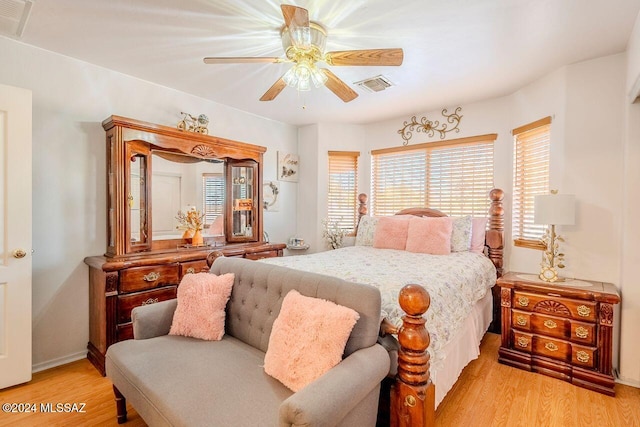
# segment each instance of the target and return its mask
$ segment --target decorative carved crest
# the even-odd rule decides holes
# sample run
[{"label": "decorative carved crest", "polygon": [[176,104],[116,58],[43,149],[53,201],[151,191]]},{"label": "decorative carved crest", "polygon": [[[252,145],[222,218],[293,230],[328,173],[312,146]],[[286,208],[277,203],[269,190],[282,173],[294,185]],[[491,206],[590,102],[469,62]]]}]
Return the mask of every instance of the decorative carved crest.
[{"label": "decorative carved crest", "polygon": [[204,145],[195,145],[191,151],[192,154],[202,157],[206,158],[210,158],[217,157],[215,152],[211,147]]},{"label": "decorative carved crest", "polygon": [[601,303],[600,306],[600,324],[605,325],[613,325],[613,307],[611,304]]},{"label": "decorative carved crest", "polygon": [[398,132],[404,141],[403,145],[407,146],[413,135],[413,131],[426,133],[429,137],[433,137],[437,131],[439,134],[441,139],[444,139],[447,133],[452,131],[459,132],[459,128],[458,128],[462,115],[460,115],[461,107],[457,107],[453,113],[448,114],[447,109],[443,109],[442,115],[450,125],[454,125],[450,129],[447,123],[441,123],[437,120],[433,121],[424,116],[418,121],[416,116],[412,116],[409,121],[404,121],[403,126]]},{"label": "decorative carved crest", "polygon": [[501,306],[506,307],[510,307],[511,305],[511,290],[507,288],[503,288],[502,290],[501,288]]},{"label": "decorative carved crest", "polygon": [[547,313],[558,314],[567,316],[571,316],[570,310],[564,305],[556,301],[549,300],[545,300],[536,304],[533,309],[534,311]]}]

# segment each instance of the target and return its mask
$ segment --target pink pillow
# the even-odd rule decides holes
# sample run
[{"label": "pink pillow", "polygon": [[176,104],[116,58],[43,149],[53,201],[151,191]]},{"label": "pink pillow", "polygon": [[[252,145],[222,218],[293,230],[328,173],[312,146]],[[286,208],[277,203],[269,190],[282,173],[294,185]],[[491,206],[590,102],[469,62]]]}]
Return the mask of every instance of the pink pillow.
[{"label": "pink pillow", "polygon": [[450,217],[412,217],[409,223],[408,232],[408,237],[406,245],[406,250],[410,252],[424,253],[436,255],[445,255],[451,253],[451,239],[453,224],[453,219]]},{"label": "pink pillow", "polygon": [[486,230],[487,218],[472,218],[472,229],[471,246],[470,251],[477,253],[483,253],[485,245],[485,238]]},{"label": "pink pillow", "polygon": [[264,372],[273,377],[295,392],[301,389],[318,378],[340,362],[349,336],[359,317],[355,310],[321,299],[304,296],[292,289],[284,298],[279,315],[274,321],[264,362]]},{"label": "pink pillow", "polygon": [[234,280],[234,274],[230,273],[219,276],[208,273],[198,273],[194,274],[188,274],[184,276],[177,290],[177,304],[169,334],[187,336],[204,340],[219,340],[223,338],[225,323],[225,307],[230,296]]},{"label": "pink pillow", "polygon": [[409,215],[398,215],[400,216],[382,217],[379,218],[376,226],[373,242],[373,248],[405,250],[409,223],[411,216]]}]

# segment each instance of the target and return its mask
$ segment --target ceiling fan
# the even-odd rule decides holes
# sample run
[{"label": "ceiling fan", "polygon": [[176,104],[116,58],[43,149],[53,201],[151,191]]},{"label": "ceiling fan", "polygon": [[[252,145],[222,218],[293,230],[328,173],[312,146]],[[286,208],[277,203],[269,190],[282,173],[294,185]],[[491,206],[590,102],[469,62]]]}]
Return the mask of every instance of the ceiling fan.
[{"label": "ceiling fan", "polygon": [[325,86],[345,102],[350,102],[359,95],[327,68],[317,68],[317,62],[321,61],[332,66],[398,66],[402,64],[403,58],[403,50],[399,48],[383,49],[356,50],[324,52],[327,33],[325,28],[321,24],[309,20],[308,11],[300,7],[289,5],[281,5],[284,21],[281,33],[282,44],[285,51],[285,57],[207,57],[203,59],[206,64],[253,63],[277,63],[290,62],[294,65],[277,81],[272,85],[260,99],[262,101],[270,101],[276,98],[285,87],[289,86],[301,91],[309,91],[312,83],[315,87]]}]

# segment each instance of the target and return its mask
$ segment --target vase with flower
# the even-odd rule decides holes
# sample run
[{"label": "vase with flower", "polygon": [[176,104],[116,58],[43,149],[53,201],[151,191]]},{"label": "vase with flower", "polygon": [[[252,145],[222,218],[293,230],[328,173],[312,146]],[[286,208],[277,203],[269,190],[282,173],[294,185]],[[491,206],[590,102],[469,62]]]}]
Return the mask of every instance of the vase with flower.
[{"label": "vase with flower", "polygon": [[180,224],[176,227],[185,230],[183,236],[186,239],[191,238],[191,244],[194,246],[201,246],[205,243],[202,234],[204,214],[197,210],[195,206],[191,206],[186,212],[178,211],[176,218]]}]

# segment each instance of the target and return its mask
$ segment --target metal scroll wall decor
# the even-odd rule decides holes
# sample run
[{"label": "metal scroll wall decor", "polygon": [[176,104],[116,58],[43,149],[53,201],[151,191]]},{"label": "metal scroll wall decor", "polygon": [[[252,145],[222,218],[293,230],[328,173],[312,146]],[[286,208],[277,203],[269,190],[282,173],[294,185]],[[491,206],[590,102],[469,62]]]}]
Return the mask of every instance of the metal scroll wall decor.
[{"label": "metal scroll wall decor", "polygon": [[[452,131],[459,132],[459,124],[462,117],[461,113],[461,107],[457,107],[453,113],[447,115],[447,109],[442,109],[442,115],[447,121],[441,125],[439,120],[434,121],[430,120],[426,117],[422,117],[418,123],[416,116],[412,116],[410,120],[403,122],[403,127],[398,132],[404,141],[403,145],[408,145],[409,141],[412,137],[414,132],[424,132],[430,137],[434,136],[436,132],[440,134],[440,139],[444,139],[447,133]],[[451,129],[448,125],[452,125]]]}]

